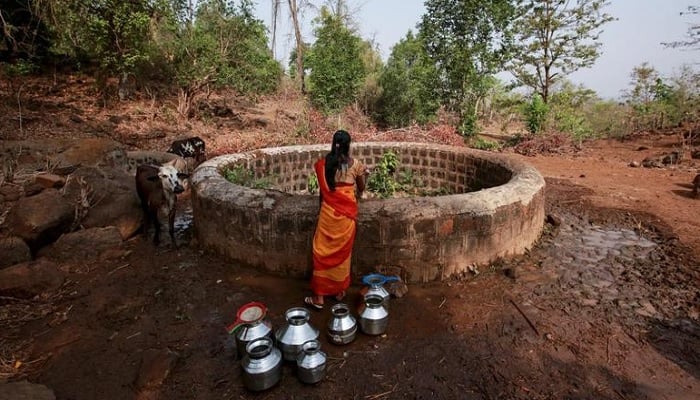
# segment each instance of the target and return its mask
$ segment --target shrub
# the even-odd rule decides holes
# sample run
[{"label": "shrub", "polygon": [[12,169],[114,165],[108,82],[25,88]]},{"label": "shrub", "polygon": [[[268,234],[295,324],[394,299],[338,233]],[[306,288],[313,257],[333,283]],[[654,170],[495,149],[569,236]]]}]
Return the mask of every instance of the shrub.
[{"label": "shrub", "polygon": [[529,103],[527,103],[524,110],[524,114],[528,131],[532,134],[537,134],[543,130],[549,109],[547,105],[539,94],[535,94]]},{"label": "shrub", "polygon": [[239,185],[256,189],[268,189],[272,187],[271,176],[266,177],[256,178],[253,170],[242,166],[234,166],[232,167],[226,167],[223,171],[223,177],[230,182]]},{"label": "shrub", "polygon": [[377,194],[382,198],[387,198],[392,197],[397,190],[400,190],[401,186],[395,179],[393,175],[398,168],[399,162],[397,155],[393,151],[388,151],[383,155],[381,160],[373,170],[369,177],[367,185],[368,190]]}]

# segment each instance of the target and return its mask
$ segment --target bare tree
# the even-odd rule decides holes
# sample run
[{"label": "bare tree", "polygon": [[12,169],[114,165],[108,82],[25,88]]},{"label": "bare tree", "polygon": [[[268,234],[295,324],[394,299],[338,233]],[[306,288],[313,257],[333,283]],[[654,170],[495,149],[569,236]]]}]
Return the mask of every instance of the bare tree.
[{"label": "bare tree", "polygon": [[[689,25],[686,35],[686,40],[678,41],[667,43],[661,43],[667,47],[676,48],[686,48],[694,50],[700,50],[700,23],[694,22]],[[680,13],[681,16],[686,15],[700,15],[700,6],[688,6],[686,11]]]},{"label": "bare tree", "polygon": [[296,76],[301,92],[305,94],[304,64],[303,60],[304,54],[304,43],[301,34],[299,11],[298,5],[296,0],[288,0],[290,11],[295,33],[296,49]]},{"label": "bare tree", "polygon": [[272,0],[272,16],[271,39],[271,54],[274,59],[276,55],[276,39],[277,25],[277,21],[279,14],[279,8],[281,0]]}]

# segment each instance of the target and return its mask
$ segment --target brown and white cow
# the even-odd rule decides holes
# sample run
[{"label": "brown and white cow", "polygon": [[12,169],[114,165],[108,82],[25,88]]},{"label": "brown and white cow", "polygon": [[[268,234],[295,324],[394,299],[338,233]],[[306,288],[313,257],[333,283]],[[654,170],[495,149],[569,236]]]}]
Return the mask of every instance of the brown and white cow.
[{"label": "brown and white cow", "polygon": [[135,178],[136,188],[144,213],[144,232],[147,236],[151,222],[154,226],[154,244],[158,245],[160,241],[160,230],[161,226],[160,219],[167,216],[169,232],[173,247],[177,247],[174,232],[174,221],[176,210],[177,194],[184,192],[183,180],[189,176],[180,172],[172,165],[155,166],[151,165],[139,165],[137,169]]}]

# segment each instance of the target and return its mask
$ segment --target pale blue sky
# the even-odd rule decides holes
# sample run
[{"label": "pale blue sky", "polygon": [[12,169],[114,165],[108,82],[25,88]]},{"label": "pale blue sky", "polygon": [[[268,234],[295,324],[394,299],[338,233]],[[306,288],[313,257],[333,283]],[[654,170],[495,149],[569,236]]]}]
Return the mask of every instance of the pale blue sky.
[{"label": "pale blue sky", "polygon": [[[619,19],[606,25],[600,39],[603,43],[602,55],[591,69],[581,70],[570,76],[571,80],[595,90],[601,97],[616,98],[629,86],[631,70],[646,61],[665,76],[674,75],[683,64],[695,64],[695,68],[700,68],[700,50],[691,51],[666,48],[660,43],[684,39],[693,17],[679,15],[688,5],[700,3],[698,0],[612,0],[607,12]],[[378,44],[382,57],[386,60],[393,46],[411,29],[415,30],[416,25],[425,11],[424,0],[348,0],[349,8],[357,10],[356,18],[359,25],[359,33],[363,38],[372,39]],[[279,26],[277,53],[278,58],[285,58],[294,43],[286,22]],[[271,13],[271,0],[258,0],[257,15],[269,25]],[[305,11],[303,24],[305,25],[304,40],[313,42],[310,26],[316,11],[310,9]],[[289,18],[284,0],[281,19],[285,22]],[[320,5],[321,0],[311,2]],[[700,17],[694,16],[696,22]]]}]

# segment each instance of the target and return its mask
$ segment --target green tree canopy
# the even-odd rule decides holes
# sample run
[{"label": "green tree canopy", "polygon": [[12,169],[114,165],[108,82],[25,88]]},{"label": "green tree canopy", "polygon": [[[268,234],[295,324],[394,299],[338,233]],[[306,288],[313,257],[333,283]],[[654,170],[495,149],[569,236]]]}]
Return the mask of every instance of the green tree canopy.
[{"label": "green tree canopy", "polygon": [[501,70],[512,46],[512,35],[510,24],[516,13],[515,0],[425,0],[426,11],[420,23],[420,35],[425,41],[427,51],[437,67],[439,79],[438,89],[444,104],[451,110],[459,111],[462,115],[462,132],[468,134],[475,133],[478,105],[488,88],[484,79]]},{"label": "green tree canopy", "polygon": [[604,8],[609,4],[609,0],[526,0],[520,8],[520,17],[515,21],[516,45],[509,69],[521,84],[531,88],[542,96],[545,103],[549,101],[552,86],[560,79],[582,68],[592,66],[599,56],[601,44],[598,39],[604,24],[611,21],[613,17],[603,12]]},{"label": "green tree canopy", "polygon": [[332,14],[324,6],[316,22],[317,26],[314,31],[316,39],[309,52],[305,61],[305,68],[309,68],[309,92],[312,103],[320,109],[327,112],[339,110],[343,107],[355,101],[358,91],[362,84],[366,73],[361,54],[362,48],[360,38],[344,25],[340,17]]},{"label": "green tree canopy", "polygon": [[379,101],[379,118],[381,122],[393,127],[405,126],[415,122],[422,124],[428,122],[433,119],[440,105],[435,89],[438,81],[437,71],[434,64],[426,52],[423,40],[409,31],[404,38],[394,46],[379,81],[383,91]]}]

